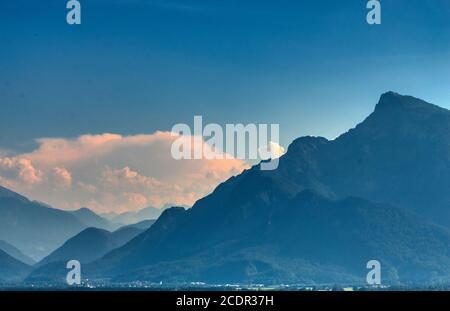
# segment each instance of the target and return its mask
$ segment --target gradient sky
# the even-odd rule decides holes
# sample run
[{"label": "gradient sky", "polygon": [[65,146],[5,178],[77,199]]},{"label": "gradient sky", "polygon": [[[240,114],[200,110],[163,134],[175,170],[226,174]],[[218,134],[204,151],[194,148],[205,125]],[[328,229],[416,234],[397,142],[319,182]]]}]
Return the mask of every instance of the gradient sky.
[{"label": "gradient sky", "polygon": [[[280,123],[281,145],[286,147],[294,138],[305,135],[317,135],[333,138],[354,126],[371,113],[380,95],[389,90],[418,97],[450,109],[450,0],[382,0],[382,26],[369,26],[366,22],[366,0],[333,1],[329,0],[276,0],[179,1],[173,0],[82,0],[82,26],[67,26],[65,0],[0,0],[0,149],[19,154],[25,154],[55,142],[37,143],[35,139],[46,137],[64,138],[66,146],[80,150],[90,150],[78,136],[111,133],[123,135],[123,144],[129,144],[128,135],[151,134],[158,130],[169,131],[176,122],[192,124],[194,115],[202,115],[205,123]],[[49,172],[58,173],[59,178],[66,178],[65,167],[48,168]],[[111,167],[113,172],[127,175],[127,166]],[[104,137],[88,136],[88,141],[103,141]],[[40,177],[31,171],[30,179]],[[22,170],[28,164],[18,162]],[[146,176],[154,176],[151,169]]]},{"label": "gradient sky", "polygon": [[0,1],[0,148],[29,148],[31,139],[42,137],[74,137],[85,133],[97,134],[107,132],[124,134],[151,133],[157,130],[170,130],[175,123],[192,123],[193,115],[202,114],[206,123],[280,123],[282,140],[284,146],[298,136],[313,134],[332,138],[353,126],[371,112],[380,94],[389,90],[416,96],[450,109],[450,2],[446,0],[382,0],[382,26],[366,25],[366,0],[332,1],[266,1],[229,0],[225,1],[82,0],[82,26],[70,26],[65,23],[65,0],[50,0],[40,1]]}]

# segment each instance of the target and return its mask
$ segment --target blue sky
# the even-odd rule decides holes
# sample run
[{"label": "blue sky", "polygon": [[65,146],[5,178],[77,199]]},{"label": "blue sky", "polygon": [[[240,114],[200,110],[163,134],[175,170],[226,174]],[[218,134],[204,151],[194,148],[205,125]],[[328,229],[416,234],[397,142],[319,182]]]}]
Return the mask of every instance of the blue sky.
[{"label": "blue sky", "polygon": [[43,137],[74,137],[84,134],[118,133],[123,134],[151,133],[157,130],[170,130],[175,123],[192,123],[193,115],[203,115],[205,123],[280,123],[281,141],[286,147],[295,137],[312,134],[332,138],[352,127],[372,111],[381,93],[390,90],[419,97],[450,109],[450,2],[446,0],[382,0],[382,26],[370,26],[365,23],[366,0],[332,1],[266,1],[229,0],[223,1],[82,0],[82,26],[68,26],[65,21],[65,0],[27,1],[0,1],[0,149],[26,150],[33,148],[32,139]]}]

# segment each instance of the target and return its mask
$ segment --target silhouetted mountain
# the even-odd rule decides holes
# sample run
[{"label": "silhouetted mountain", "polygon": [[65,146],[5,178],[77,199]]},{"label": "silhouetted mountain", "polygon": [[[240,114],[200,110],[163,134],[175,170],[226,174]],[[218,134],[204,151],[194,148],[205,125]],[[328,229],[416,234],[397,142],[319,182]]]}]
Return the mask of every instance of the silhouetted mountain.
[{"label": "silhouetted mountain", "polygon": [[4,188],[0,188],[0,240],[4,240],[9,242],[35,260],[39,260],[64,243],[69,238],[87,227],[73,215],[65,211],[50,208],[37,202],[33,202],[24,197]]},{"label": "silhouetted mountain", "polygon": [[111,223],[110,221],[100,216],[91,210],[87,208],[83,208],[73,211],[69,212],[72,214],[79,220],[83,223],[88,227],[93,227],[102,229],[109,230],[109,231],[117,229],[119,225]]},{"label": "silhouetted mountain", "polygon": [[384,282],[424,282],[446,280],[450,279],[450,232],[446,229],[432,224],[405,210],[388,205],[374,204],[362,199],[352,198],[334,201],[305,190],[289,201],[265,205],[262,199],[239,208],[231,208],[229,212],[206,222],[200,221],[203,211],[197,210],[171,209],[165,212],[151,228],[124,246],[110,253],[89,267],[90,275],[114,276],[117,281],[128,281],[137,280],[175,282],[203,281],[213,283],[245,282],[272,283],[364,283],[367,270],[365,266],[370,259],[378,259],[382,264]]},{"label": "silhouetted mountain", "polygon": [[41,267],[49,263],[62,261],[66,262],[73,259],[80,261],[82,263],[88,263],[100,258],[108,252],[123,245],[136,236],[144,232],[144,230],[132,227],[126,227],[118,230],[114,232],[110,232],[102,229],[94,228],[88,228],[71,238],[60,247],[36,265]]},{"label": "silhouetted mountain", "polygon": [[312,154],[320,170],[320,180],[339,197],[353,195],[363,197],[374,201],[387,202],[410,208],[419,214],[423,215],[440,224],[450,226],[450,146],[450,111],[409,96],[402,96],[391,92],[383,95],[374,112],[363,123],[334,141],[329,142]]},{"label": "silhouetted mountain", "polygon": [[6,253],[16,259],[30,266],[35,264],[36,262],[31,258],[22,253],[21,251],[9,243],[5,241],[0,240],[0,250],[4,251]]},{"label": "silhouetted mountain", "polygon": [[119,214],[115,213],[107,213],[100,215],[103,217],[114,223],[123,225],[134,224],[140,222],[144,220],[157,219],[166,208],[170,207],[170,204],[162,208],[148,207],[135,212],[127,212]]},{"label": "silhouetted mountain", "polygon": [[[448,229],[432,224],[427,218],[446,226],[450,225],[450,112],[417,99],[389,92],[383,95],[374,112],[360,125],[331,142],[323,138],[306,137],[295,140],[280,160],[279,169],[272,171],[262,171],[256,166],[218,186],[212,194],[196,202],[192,209],[173,208],[166,211],[151,228],[122,247],[111,252],[88,268],[90,275],[114,277],[119,280],[154,280],[228,282],[236,281],[287,282],[327,282],[364,281],[367,261],[376,259],[382,262],[385,279],[394,282],[450,280],[450,234]],[[365,199],[355,199],[346,197],[360,197]]]},{"label": "silhouetted mountain", "polygon": [[118,229],[114,232],[110,232],[102,229],[92,228],[86,229],[74,237],[70,239],[62,246],[37,264],[31,274],[28,275],[25,281],[31,283],[43,282],[65,284],[65,279],[67,272],[66,265],[68,261],[74,259],[79,261],[83,264],[88,263],[100,258],[110,251],[123,245],[145,231],[145,230],[130,225]]},{"label": "silhouetted mountain", "polygon": [[9,255],[5,251],[0,250],[0,282],[16,282],[20,281],[28,274],[31,269],[31,267]]}]

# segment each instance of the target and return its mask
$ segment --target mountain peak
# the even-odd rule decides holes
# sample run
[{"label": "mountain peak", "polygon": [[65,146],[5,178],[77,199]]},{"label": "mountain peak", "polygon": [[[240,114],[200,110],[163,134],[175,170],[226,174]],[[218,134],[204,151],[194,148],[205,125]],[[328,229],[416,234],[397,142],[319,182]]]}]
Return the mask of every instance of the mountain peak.
[{"label": "mountain peak", "polygon": [[444,111],[448,113],[448,110],[412,96],[404,95],[391,91],[389,91],[381,95],[380,99],[377,105],[376,104],[375,112],[390,111],[415,111],[421,113],[432,112],[442,112]]},{"label": "mountain peak", "polygon": [[95,214],[95,215],[97,214],[90,209],[86,207],[82,207],[80,208],[71,212],[76,213],[91,214],[89,215]]},{"label": "mountain peak", "polygon": [[398,108],[407,106],[412,104],[413,101],[419,101],[423,103],[425,103],[425,102],[416,98],[409,96],[402,95],[398,93],[391,91],[390,91],[381,95],[380,99],[376,107],[376,111],[377,110],[388,108]]},{"label": "mountain peak", "polygon": [[393,91],[388,91],[386,92],[381,95],[381,99],[382,99],[396,98],[407,97],[403,95]]}]

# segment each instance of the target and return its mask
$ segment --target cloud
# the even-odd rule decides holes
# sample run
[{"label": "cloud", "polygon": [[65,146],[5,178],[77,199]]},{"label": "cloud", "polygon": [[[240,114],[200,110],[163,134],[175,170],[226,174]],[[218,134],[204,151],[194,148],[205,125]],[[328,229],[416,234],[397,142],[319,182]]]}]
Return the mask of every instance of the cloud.
[{"label": "cloud", "polygon": [[[192,205],[195,201],[209,193],[219,183],[247,168],[247,164],[243,161],[235,159],[211,160],[175,160],[171,155],[172,142],[178,137],[169,132],[157,132],[149,135],[124,136],[115,134],[85,135],[73,139],[57,138],[44,138],[37,140],[39,146],[31,152],[0,157],[0,183],[31,198],[48,203],[58,208],[71,209],[87,206],[100,212],[136,210],[150,205],[160,207],[166,204]],[[200,144],[195,144],[195,149],[199,146],[211,153],[210,147],[202,139]]]},{"label": "cloud", "polygon": [[72,182],[72,176],[70,172],[66,169],[62,167],[54,167],[52,171],[52,176],[56,186],[69,187],[71,186]]},{"label": "cloud", "polygon": [[280,158],[281,156],[285,154],[285,148],[278,144],[278,143],[271,141],[269,145],[269,149],[271,153],[271,158],[274,159]]},{"label": "cloud", "polygon": [[24,183],[28,185],[39,183],[43,180],[43,172],[40,170],[35,168],[30,160],[26,158],[4,157],[6,158],[0,158],[0,168],[5,172],[6,176],[10,175]]},{"label": "cloud", "polygon": [[259,149],[260,155],[267,155],[266,157],[262,157],[266,160],[269,159],[277,159],[281,157],[281,156],[285,154],[285,148],[280,145],[276,142],[270,141],[269,144]]}]

